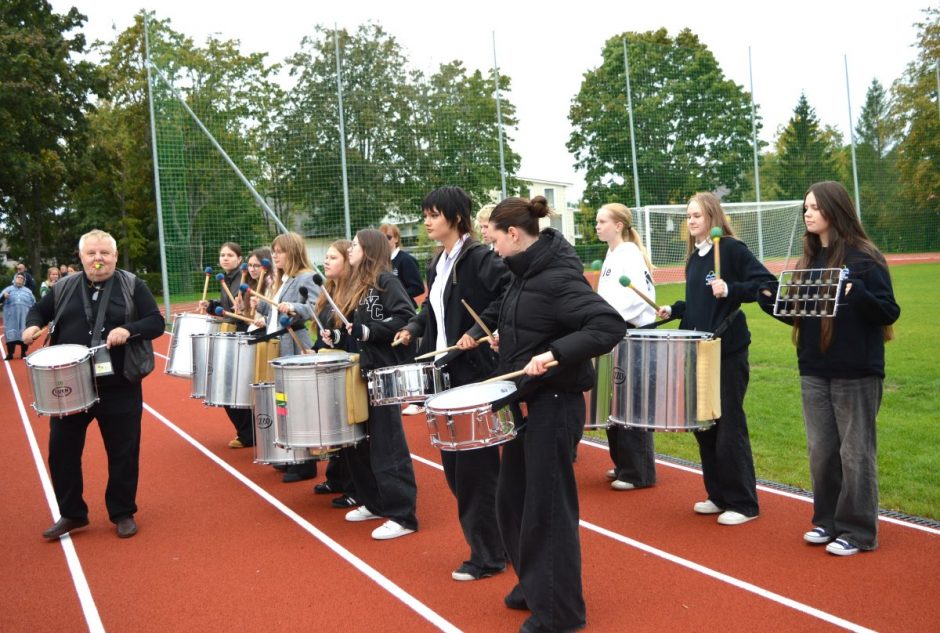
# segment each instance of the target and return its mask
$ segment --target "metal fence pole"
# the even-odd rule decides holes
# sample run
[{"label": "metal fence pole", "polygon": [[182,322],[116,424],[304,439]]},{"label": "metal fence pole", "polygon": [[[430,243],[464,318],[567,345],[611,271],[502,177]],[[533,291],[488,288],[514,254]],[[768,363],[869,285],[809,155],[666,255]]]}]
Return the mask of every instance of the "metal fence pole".
[{"label": "metal fence pole", "polygon": [[501,114],[501,108],[499,79],[500,79],[496,53],[495,30],[492,34],[494,65],[494,76],[496,107],[498,130],[499,153],[501,188],[502,199],[506,199],[507,195],[506,174],[504,152],[503,125]]},{"label": "metal fence pole", "polygon": [[[627,109],[630,132],[631,146],[632,166],[635,195],[634,208],[639,208],[641,203],[640,196],[640,189],[638,176],[637,157],[635,138],[631,88],[629,74],[629,65],[627,49],[627,41],[625,37],[623,41],[625,72],[625,78],[627,102]],[[649,248],[649,243],[646,247]]]},{"label": "metal fence pole", "polygon": [[756,130],[756,108],[754,98],[753,75],[751,53],[751,47],[748,45],[748,58],[750,86],[753,153],[754,173],[755,193],[757,209],[758,257],[762,262],[764,259],[764,246],[762,225],[761,202],[761,193],[759,169],[759,151]]},{"label": "metal fence pole", "polygon": [[938,111],[940,111],[940,60],[935,65],[935,72],[937,88],[938,106]]},{"label": "metal fence pole", "polygon": [[851,152],[853,176],[855,196],[856,211],[859,221],[861,221],[862,210],[860,202],[860,192],[858,180],[856,153],[856,142],[854,126],[852,116],[848,68],[847,61],[847,55],[844,55],[844,59],[846,83],[846,93],[848,109],[849,127],[851,146]]},{"label": "metal fence pole", "polygon": [[158,231],[163,299],[166,320],[171,317],[171,310],[165,240],[162,207],[159,166],[155,120],[149,39],[149,16],[145,11],[144,19],[145,69],[146,69],[148,104],[150,120],[150,125],[154,179],[154,186]]},{"label": "metal fence pole", "polygon": [[336,62],[336,76],[339,122],[339,138],[343,193],[345,228],[345,236],[347,240],[351,240],[351,224],[347,167],[346,159],[345,142],[344,108],[343,101],[341,64],[337,28],[334,22],[334,43]]}]

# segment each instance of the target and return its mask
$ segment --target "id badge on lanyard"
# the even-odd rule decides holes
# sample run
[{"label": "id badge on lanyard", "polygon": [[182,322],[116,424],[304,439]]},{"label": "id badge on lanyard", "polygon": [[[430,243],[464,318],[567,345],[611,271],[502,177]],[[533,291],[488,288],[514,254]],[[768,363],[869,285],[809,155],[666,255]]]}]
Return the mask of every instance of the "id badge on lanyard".
[{"label": "id badge on lanyard", "polygon": [[[100,299],[97,303],[97,308],[92,331],[91,347],[95,347],[101,343],[101,334],[112,288],[115,282],[113,277],[106,281]],[[109,376],[114,374],[112,362],[109,350],[105,347],[94,350],[93,365],[95,377],[102,377]],[[87,317],[90,323],[92,310],[86,293],[82,295]],[[98,298],[98,292],[97,288],[94,297]]]}]

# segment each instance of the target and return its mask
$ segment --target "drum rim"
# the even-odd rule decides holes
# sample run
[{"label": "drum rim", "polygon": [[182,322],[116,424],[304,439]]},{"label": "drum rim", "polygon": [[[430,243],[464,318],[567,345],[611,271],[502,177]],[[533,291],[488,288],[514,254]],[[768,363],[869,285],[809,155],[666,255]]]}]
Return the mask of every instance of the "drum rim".
[{"label": "drum rim", "polygon": [[[425,408],[430,412],[434,407],[430,401],[459,390],[465,391],[469,391],[474,388],[479,389],[482,385],[486,387],[511,386],[512,389],[500,395],[500,399],[518,391],[516,383],[506,380],[489,383],[473,383],[450,388],[429,397],[425,404]],[[479,403],[477,404],[468,404],[460,407],[442,408],[437,408],[437,411],[450,410],[475,410],[481,407],[487,407],[486,403]]]},{"label": "drum rim", "polygon": [[[41,348],[29,354],[25,359],[27,367],[41,369],[59,369],[78,365],[83,363],[89,359],[92,355],[88,347],[80,344],[70,344],[64,343],[62,344],[56,344]],[[66,347],[82,348],[86,351],[81,358],[63,363],[51,365],[37,365],[30,362],[30,358],[36,354],[40,354],[47,350],[51,350],[55,348],[63,348]]]},{"label": "drum rim", "polygon": [[689,341],[693,341],[710,340],[714,339],[714,334],[710,332],[693,330],[675,329],[658,330],[629,328],[624,337],[623,341],[641,339]]},{"label": "drum rim", "polygon": [[[277,368],[287,369],[294,368],[306,368],[322,366],[337,367],[348,367],[354,364],[350,359],[350,354],[344,352],[343,354],[333,353],[324,356],[307,354],[303,354],[284,356],[279,357],[268,361],[268,363]],[[302,359],[312,361],[307,363],[295,362],[284,362],[290,359]]]}]

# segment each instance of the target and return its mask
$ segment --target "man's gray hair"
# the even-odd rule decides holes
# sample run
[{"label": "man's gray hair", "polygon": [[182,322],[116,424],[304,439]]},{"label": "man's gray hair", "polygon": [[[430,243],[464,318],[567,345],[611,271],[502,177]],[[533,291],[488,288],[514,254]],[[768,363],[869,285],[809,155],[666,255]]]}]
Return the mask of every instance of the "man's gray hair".
[{"label": "man's gray hair", "polygon": [[78,245],[79,252],[82,252],[86,239],[108,240],[110,243],[112,248],[116,253],[117,249],[116,240],[108,233],[98,229],[94,229],[81,236]]}]

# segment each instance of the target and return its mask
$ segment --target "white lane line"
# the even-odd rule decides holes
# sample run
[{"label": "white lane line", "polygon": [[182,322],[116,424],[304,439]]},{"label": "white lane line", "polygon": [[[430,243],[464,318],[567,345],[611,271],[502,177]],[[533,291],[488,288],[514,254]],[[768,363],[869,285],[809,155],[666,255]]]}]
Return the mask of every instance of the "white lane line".
[{"label": "white lane line", "polygon": [[[891,523],[899,526],[924,532],[933,535],[940,536],[940,529],[933,528],[892,517],[879,516],[879,522]],[[810,497],[758,484],[757,488],[760,491],[796,500],[805,503],[812,503],[813,499]],[[699,469],[663,460],[656,460],[657,464],[695,474],[700,476],[702,471]],[[582,439],[581,444],[597,449],[608,451],[607,446],[587,439]]]},{"label": "white lane line", "polygon": [[581,520],[580,525],[585,528],[607,537],[691,570],[780,604],[847,630],[858,632],[873,633],[873,630],[763,588],[680,557],[585,521]]},{"label": "white lane line", "polygon": [[[93,633],[105,632],[105,630],[81,564],[70,535],[65,535],[59,538],[89,631]],[[54,520],[58,521],[60,517],[51,482],[45,468],[42,456],[21,397],[19,388],[8,361],[4,361],[8,377],[12,385],[17,406],[46,499]]]},{"label": "white lane line", "polygon": [[442,631],[450,633],[460,633],[461,630],[358,557],[316,527],[289,507],[216,455],[179,427],[145,403],[144,408],[166,426],[176,433],[197,450],[278,510],[342,558],[403,603]]},{"label": "white lane line", "polygon": [[[579,526],[666,560],[762,597],[843,628],[860,633],[874,633],[870,629],[755,585],[680,557],[586,521],[580,519]],[[438,470],[444,470],[440,464],[416,455],[412,454],[414,460]]]}]

